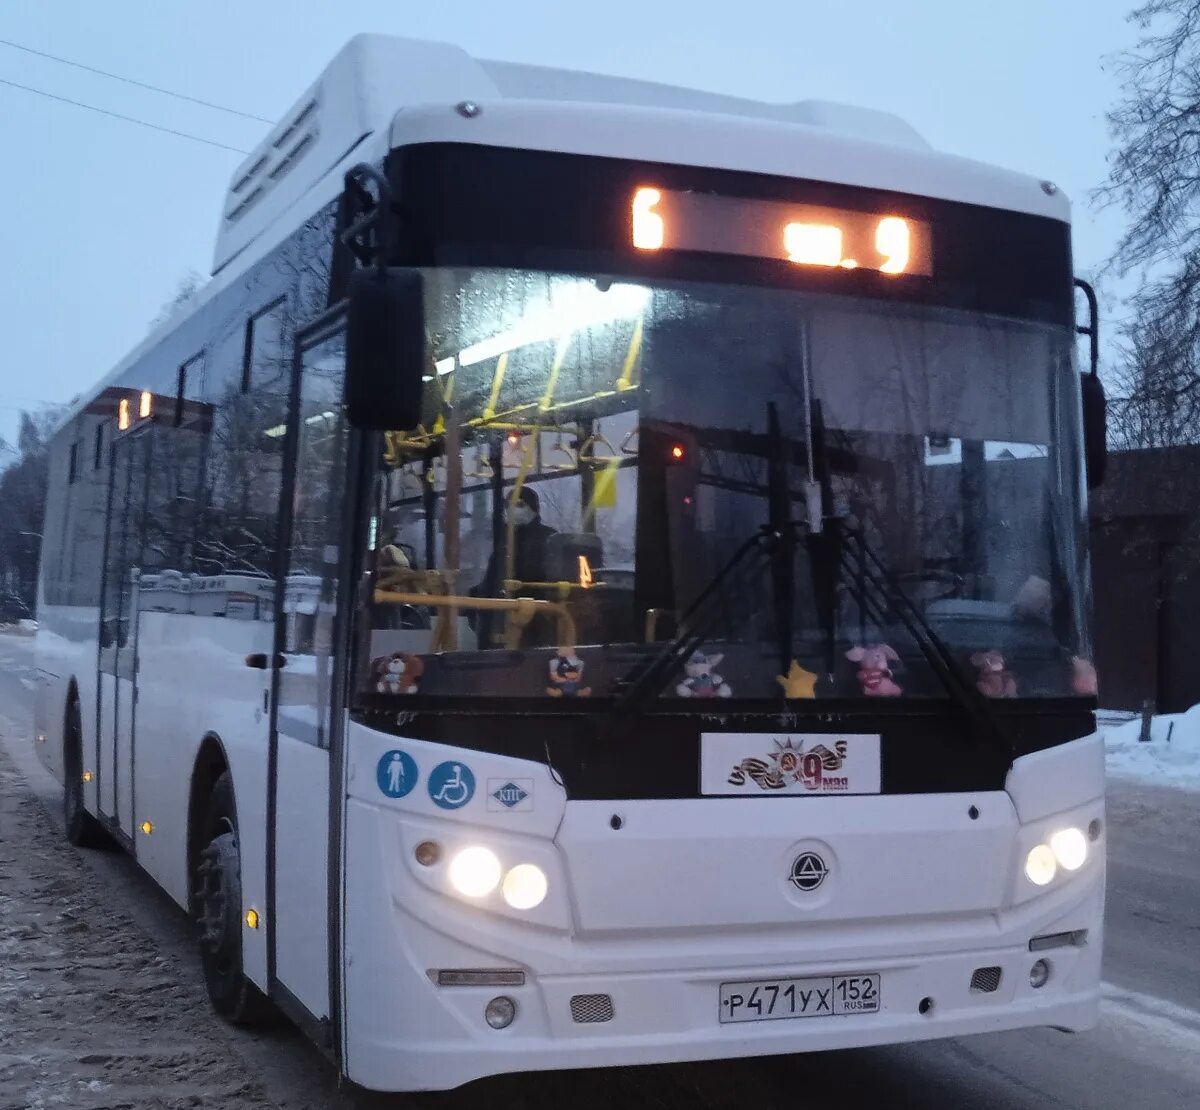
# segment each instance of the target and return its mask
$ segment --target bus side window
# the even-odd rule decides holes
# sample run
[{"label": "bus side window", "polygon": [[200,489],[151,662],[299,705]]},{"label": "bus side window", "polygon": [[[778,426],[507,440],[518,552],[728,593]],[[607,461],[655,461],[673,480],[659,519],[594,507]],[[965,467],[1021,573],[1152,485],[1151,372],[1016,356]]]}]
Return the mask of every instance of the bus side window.
[{"label": "bus side window", "polygon": [[[289,377],[275,325],[263,325],[263,313],[253,320],[235,312],[215,338],[205,369],[204,399],[212,414],[205,478],[205,520],[197,535],[196,570],[203,575],[230,573],[274,578]],[[268,310],[283,315],[282,301]]]}]

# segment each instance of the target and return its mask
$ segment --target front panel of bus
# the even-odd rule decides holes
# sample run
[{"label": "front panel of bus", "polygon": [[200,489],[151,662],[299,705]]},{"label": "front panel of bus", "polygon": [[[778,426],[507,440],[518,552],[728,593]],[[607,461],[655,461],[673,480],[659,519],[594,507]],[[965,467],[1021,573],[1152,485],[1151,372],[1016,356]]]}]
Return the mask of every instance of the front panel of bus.
[{"label": "front panel of bus", "polygon": [[1096,1019],[1103,884],[1102,752],[1095,731],[1068,227],[1051,219],[829,184],[562,155],[436,144],[393,152],[388,170],[399,201],[393,263],[421,270],[429,346],[424,417],[418,429],[363,436],[362,507],[345,821],[344,1030],[348,1075],[370,1087],[447,1086],[496,1071],[801,1051],[1042,1024],[1084,1029]]}]

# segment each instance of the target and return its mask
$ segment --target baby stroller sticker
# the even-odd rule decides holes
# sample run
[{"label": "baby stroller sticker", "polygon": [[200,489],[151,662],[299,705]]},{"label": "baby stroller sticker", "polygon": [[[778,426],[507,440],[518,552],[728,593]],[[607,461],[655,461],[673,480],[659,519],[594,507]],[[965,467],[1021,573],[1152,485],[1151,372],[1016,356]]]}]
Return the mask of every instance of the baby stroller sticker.
[{"label": "baby stroller sticker", "polygon": [[404,797],[412,791],[417,783],[418,773],[415,761],[405,752],[398,750],[392,750],[385,753],[380,759],[377,766],[377,783],[382,793],[387,797],[396,799]]},{"label": "baby stroller sticker", "polygon": [[473,773],[464,764],[456,762],[445,762],[435,767],[429,777],[428,786],[429,795],[434,804],[444,809],[454,810],[466,805],[475,793],[475,781]]}]

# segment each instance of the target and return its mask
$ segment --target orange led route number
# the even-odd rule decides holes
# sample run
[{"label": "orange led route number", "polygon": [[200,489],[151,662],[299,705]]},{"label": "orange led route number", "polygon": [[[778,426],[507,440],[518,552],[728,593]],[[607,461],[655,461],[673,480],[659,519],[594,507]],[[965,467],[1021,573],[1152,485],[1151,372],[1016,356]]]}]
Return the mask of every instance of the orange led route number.
[{"label": "orange led route number", "polygon": [[798,265],[849,269],[862,268],[887,274],[932,276],[932,233],[928,222],[889,214],[877,214],[820,206],[736,198],[642,187],[635,190],[631,202],[631,245],[642,251],[669,249],[703,251],[787,260]]}]

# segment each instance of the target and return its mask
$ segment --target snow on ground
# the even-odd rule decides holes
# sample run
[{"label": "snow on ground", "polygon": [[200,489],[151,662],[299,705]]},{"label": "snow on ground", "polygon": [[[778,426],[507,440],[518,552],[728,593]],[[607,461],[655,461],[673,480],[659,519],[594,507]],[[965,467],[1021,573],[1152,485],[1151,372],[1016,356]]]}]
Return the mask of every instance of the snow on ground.
[{"label": "snow on ground", "polygon": [[1151,723],[1150,741],[1139,741],[1142,725],[1141,716],[1119,722],[1117,714],[1100,714],[1100,725],[1105,735],[1107,773],[1115,777],[1133,779],[1143,783],[1200,792],[1200,704],[1181,714],[1167,714],[1154,717]]},{"label": "snow on ground", "polygon": [[26,680],[32,682],[36,670],[35,666],[34,637],[20,632],[14,626],[0,627],[0,669],[21,678],[22,684],[33,690]]}]

